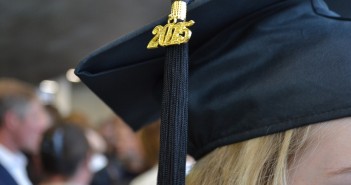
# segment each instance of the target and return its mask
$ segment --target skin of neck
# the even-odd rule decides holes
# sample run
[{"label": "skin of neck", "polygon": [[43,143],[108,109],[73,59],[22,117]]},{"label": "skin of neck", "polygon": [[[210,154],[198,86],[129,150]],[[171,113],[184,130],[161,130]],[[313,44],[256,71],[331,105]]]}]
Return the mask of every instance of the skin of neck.
[{"label": "skin of neck", "polygon": [[0,128],[0,144],[2,145],[9,150],[14,153],[15,153],[19,152],[19,148],[15,142],[15,141],[12,134],[7,130],[5,129],[7,128],[1,127]]}]

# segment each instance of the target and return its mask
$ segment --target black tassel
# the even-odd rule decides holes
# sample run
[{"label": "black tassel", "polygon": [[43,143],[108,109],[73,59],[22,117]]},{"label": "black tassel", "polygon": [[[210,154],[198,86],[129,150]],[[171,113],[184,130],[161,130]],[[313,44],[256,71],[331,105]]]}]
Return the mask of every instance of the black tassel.
[{"label": "black tassel", "polygon": [[[187,150],[188,126],[188,89],[189,69],[188,44],[181,44],[166,47],[166,58],[164,70],[163,95],[162,96],[161,119],[160,151],[158,177],[158,185],[185,185],[185,170]],[[187,4],[193,0],[182,0]],[[186,21],[184,20],[176,20],[179,21]]]},{"label": "black tassel", "polygon": [[185,168],[187,149],[187,139],[188,117],[188,45],[185,44],[166,47],[166,60],[165,64],[163,93],[161,115],[161,125],[160,158],[158,176],[158,185],[185,185]]}]

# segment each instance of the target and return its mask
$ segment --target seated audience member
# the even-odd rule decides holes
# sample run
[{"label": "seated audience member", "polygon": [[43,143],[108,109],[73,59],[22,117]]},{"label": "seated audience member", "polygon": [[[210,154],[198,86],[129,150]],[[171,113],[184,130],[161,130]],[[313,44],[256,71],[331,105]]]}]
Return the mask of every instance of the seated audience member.
[{"label": "seated audience member", "polygon": [[78,111],[73,111],[66,117],[64,117],[64,120],[72,124],[75,124],[85,129],[85,133],[92,151],[92,155],[91,160],[90,167],[93,173],[95,173],[102,169],[106,166],[107,162],[107,158],[103,155],[106,150],[106,143],[102,136],[93,128],[93,125],[85,113]]},{"label": "seated audience member", "polygon": [[[26,153],[26,155],[28,159],[27,171],[29,178],[32,182],[33,184],[37,184],[41,182],[43,177],[42,165],[41,162],[39,154],[32,154]],[[58,110],[54,105],[50,104],[46,104],[45,106],[45,110],[47,111],[49,119],[49,125],[54,125],[58,123],[62,122],[62,116]]]},{"label": "seated audience member", "polygon": [[144,151],[145,161],[146,165],[149,169],[135,178],[131,181],[130,185],[156,185],[157,183],[158,162],[159,158],[160,142],[160,120],[157,121],[146,126],[139,131],[140,138],[142,143],[142,147]]},{"label": "seated audience member", "polygon": [[103,185],[107,184],[112,185],[126,185],[130,183],[130,181],[145,169],[144,165],[143,156],[141,149],[140,143],[135,133],[118,117],[114,117],[104,121],[100,125],[99,131],[104,138],[107,144],[107,149],[105,154],[108,159],[108,163],[106,167],[95,175],[93,179],[92,185]]},{"label": "seated audience member", "polygon": [[28,185],[32,184],[29,179],[26,170],[27,160],[25,156],[22,152],[25,152],[31,155],[36,155],[39,150],[39,145],[43,131],[48,127],[48,116],[43,106],[36,95],[33,87],[26,83],[14,79],[4,78],[0,78],[0,185]]},{"label": "seated audience member", "polygon": [[[146,167],[148,167],[148,170],[144,172],[135,178],[131,181],[130,185],[156,185],[157,183],[158,164],[159,160],[160,142],[160,120],[159,120],[147,125],[141,129],[138,133],[140,137],[142,145],[143,151],[144,149],[145,163]],[[187,175],[195,162],[193,158],[192,157],[188,155],[186,159],[186,173]]]},{"label": "seated audience member", "polygon": [[45,108],[49,115],[51,125],[53,125],[59,123],[63,121],[63,117],[56,106],[51,104],[47,104],[46,106],[45,104]]},{"label": "seated audience member", "polygon": [[141,143],[138,137],[137,133],[134,132],[121,118],[117,117],[116,118],[114,122],[115,124],[115,134],[116,138],[115,145],[115,149],[116,155],[119,161],[121,161],[123,166],[132,174],[138,174],[144,170],[144,161],[142,148]]},{"label": "seated audience member", "polygon": [[92,175],[89,165],[90,161],[91,151],[84,129],[74,124],[68,123],[61,123],[63,124],[58,124],[47,130],[44,134],[43,139],[41,143],[40,153],[43,167],[43,171],[45,172],[45,178],[41,184],[42,185],[49,185],[53,184],[58,185],[85,185],[89,184],[91,179]]}]

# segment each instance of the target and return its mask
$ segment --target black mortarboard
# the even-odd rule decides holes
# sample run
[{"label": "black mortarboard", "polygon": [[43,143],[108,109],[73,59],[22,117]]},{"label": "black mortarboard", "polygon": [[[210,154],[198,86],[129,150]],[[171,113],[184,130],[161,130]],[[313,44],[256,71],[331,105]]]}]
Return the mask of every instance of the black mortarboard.
[{"label": "black mortarboard", "polygon": [[[189,102],[188,153],[198,159],[218,147],[229,144],[310,124],[343,117],[351,116],[351,64],[351,20],[341,17],[329,10],[323,0],[207,0],[193,3],[188,12],[187,19],[197,22],[191,28],[193,34],[189,46]],[[146,46],[152,38],[151,30],[158,24],[166,22],[165,18],[122,38],[99,50],[82,62],[76,69],[76,73],[89,88],[93,91],[110,107],[135,129],[139,128],[160,116],[161,94],[163,75],[164,49],[147,50]]]}]

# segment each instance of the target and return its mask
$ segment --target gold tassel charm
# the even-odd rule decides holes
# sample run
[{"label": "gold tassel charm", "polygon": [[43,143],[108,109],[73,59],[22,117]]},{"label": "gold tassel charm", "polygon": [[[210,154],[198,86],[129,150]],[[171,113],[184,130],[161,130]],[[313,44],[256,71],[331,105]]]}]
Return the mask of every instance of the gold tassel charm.
[{"label": "gold tassel charm", "polygon": [[172,5],[172,9],[171,13],[168,17],[168,22],[165,26],[159,25],[154,28],[152,32],[154,36],[147,46],[148,50],[149,49],[157,48],[160,44],[160,46],[167,46],[180,44],[188,42],[190,38],[192,33],[190,29],[187,28],[191,26],[195,23],[193,20],[187,22],[185,21],[186,17],[186,12],[187,6],[185,2],[181,1],[175,1]]}]

